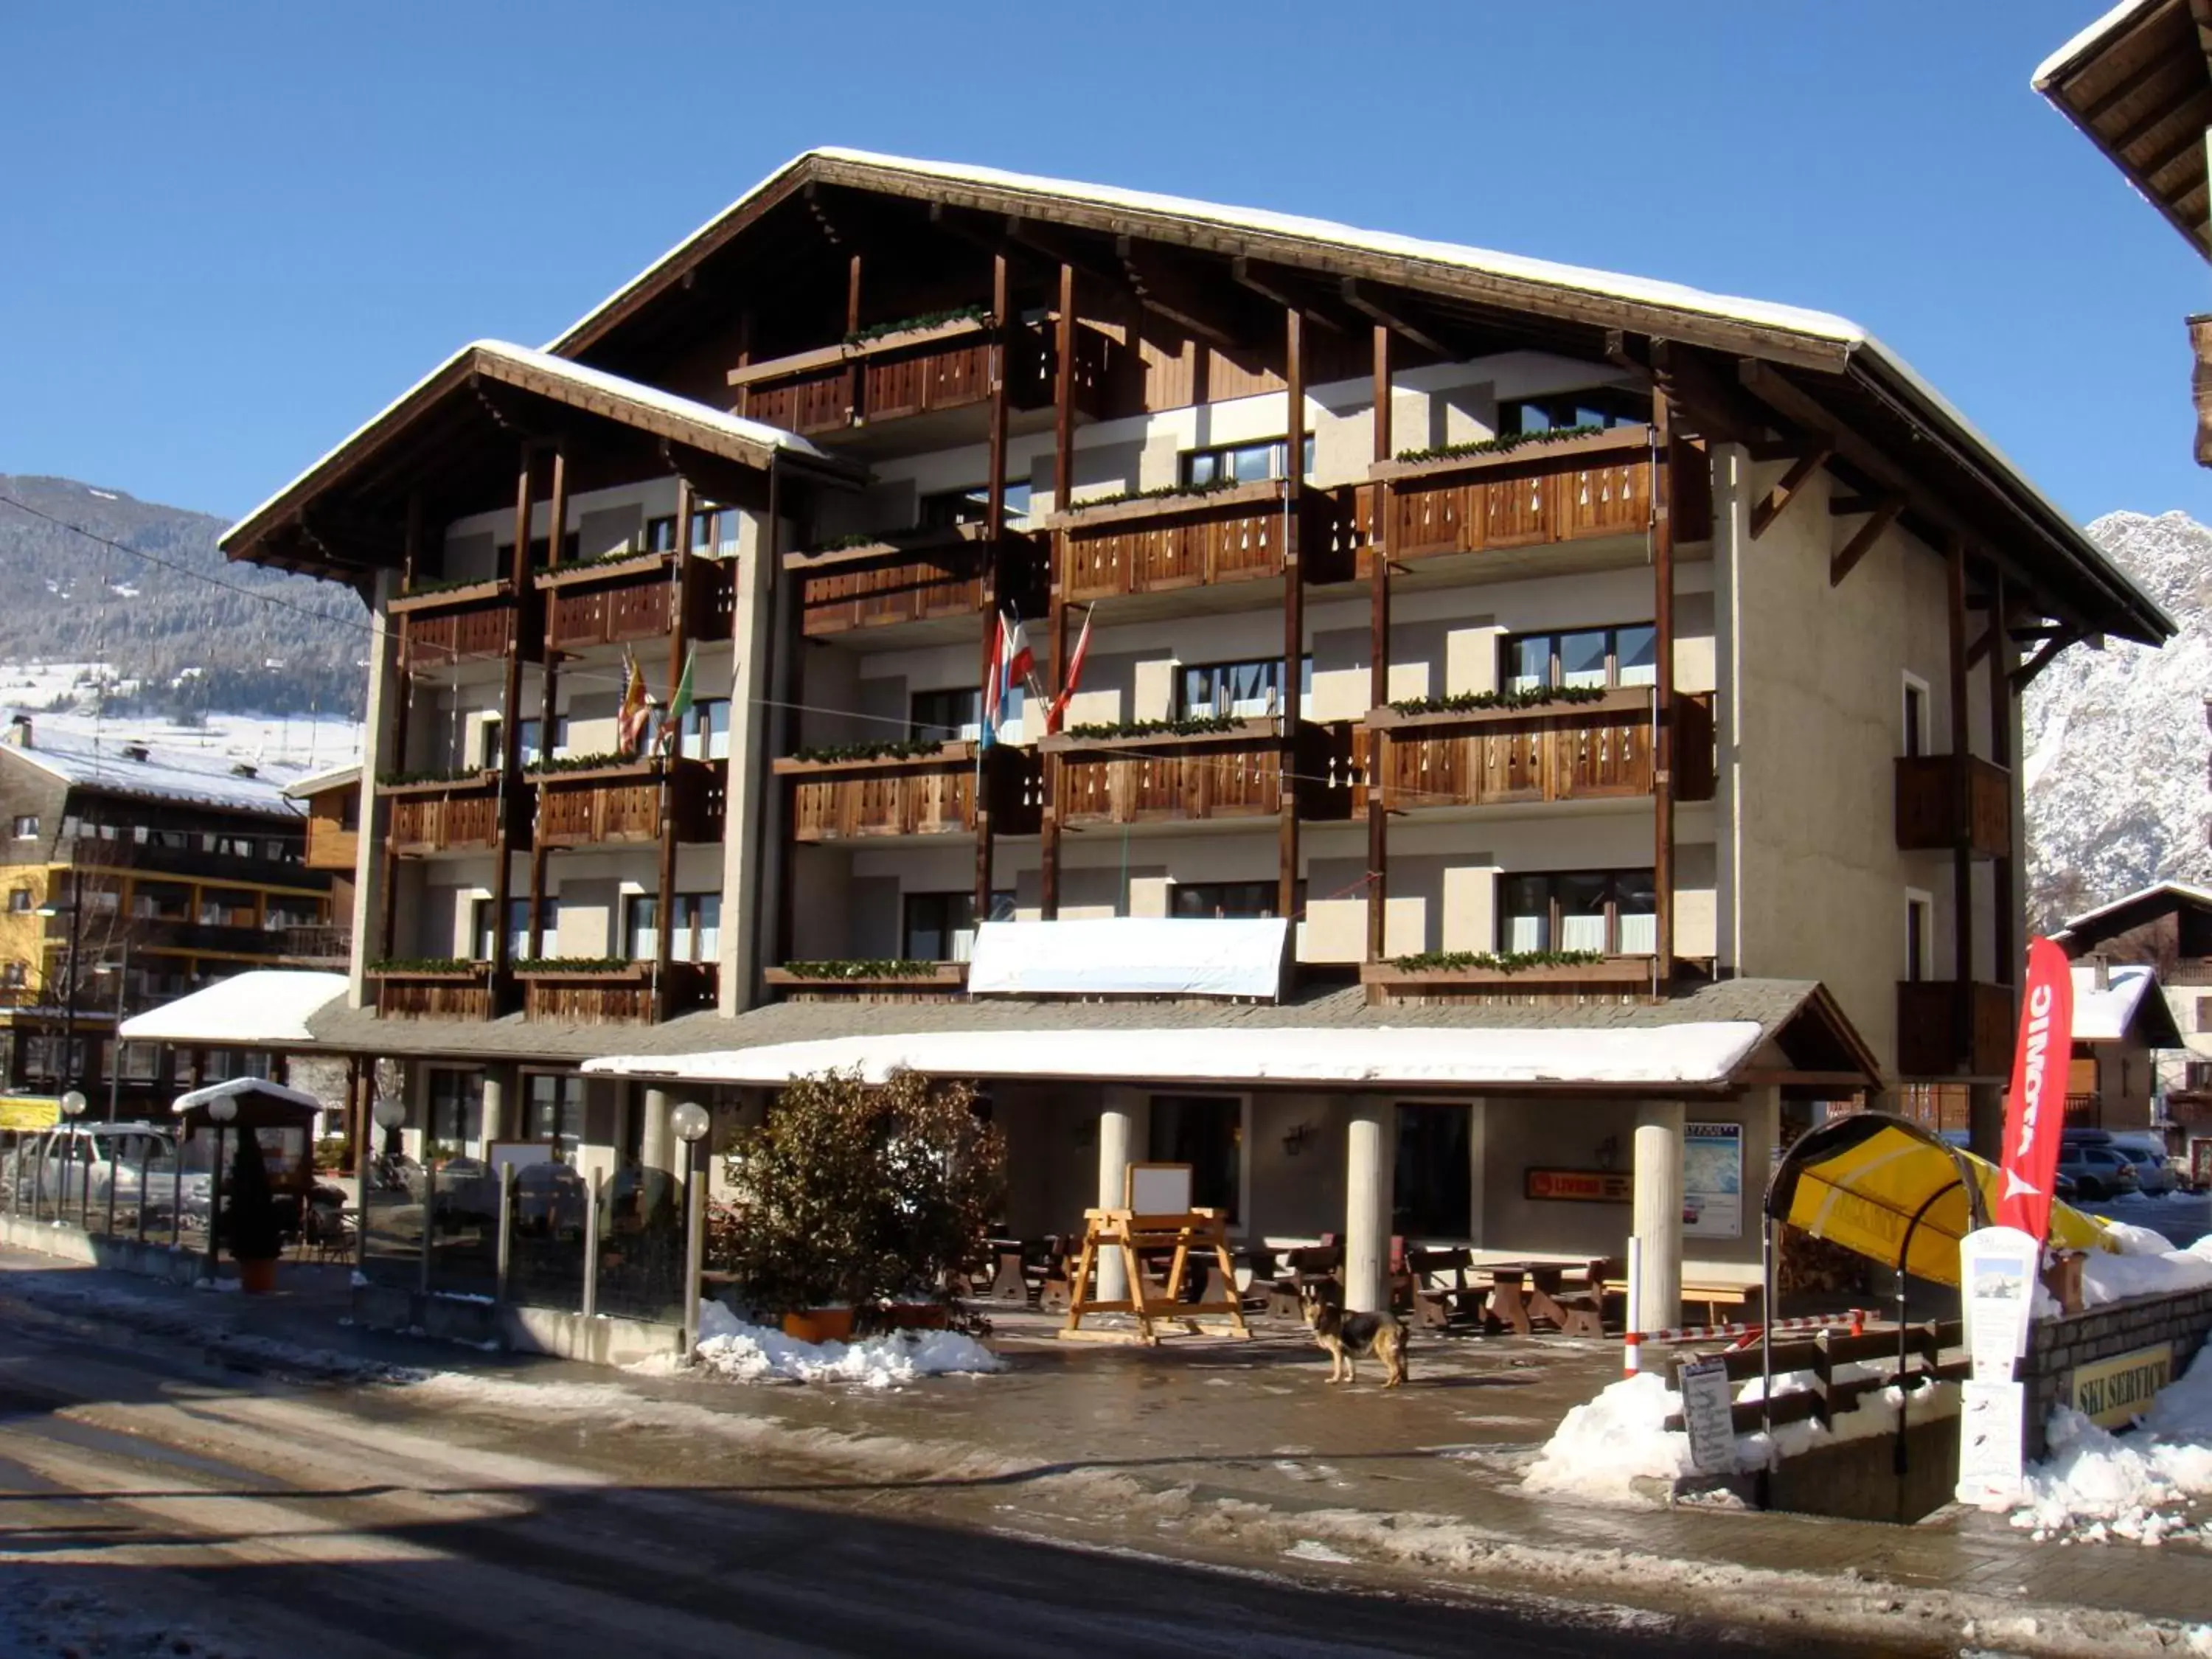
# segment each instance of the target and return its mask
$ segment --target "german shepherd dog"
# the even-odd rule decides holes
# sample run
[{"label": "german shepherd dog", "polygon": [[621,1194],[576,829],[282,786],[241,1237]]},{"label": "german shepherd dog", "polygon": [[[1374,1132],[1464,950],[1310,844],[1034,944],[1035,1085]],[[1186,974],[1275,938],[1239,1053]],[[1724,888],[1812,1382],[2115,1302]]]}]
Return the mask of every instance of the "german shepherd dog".
[{"label": "german shepherd dog", "polygon": [[1340,1306],[1340,1295],[1309,1287],[1304,1297],[1305,1318],[1318,1346],[1331,1355],[1332,1364],[1328,1382],[1357,1382],[1356,1358],[1370,1353],[1381,1361],[1385,1370],[1384,1388],[1401,1387],[1408,1375],[1406,1356],[1407,1331],[1401,1321],[1389,1313],[1346,1313]]}]

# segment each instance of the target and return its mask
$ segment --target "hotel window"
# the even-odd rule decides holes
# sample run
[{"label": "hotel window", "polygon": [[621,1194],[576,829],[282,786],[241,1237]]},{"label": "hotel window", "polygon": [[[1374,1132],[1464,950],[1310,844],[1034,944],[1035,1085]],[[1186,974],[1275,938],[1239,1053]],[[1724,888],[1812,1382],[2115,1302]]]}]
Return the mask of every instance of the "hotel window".
[{"label": "hotel window", "polygon": [[902,897],[902,956],[909,960],[933,962],[965,962],[971,953],[976,927],[973,890],[950,892],[908,892]]},{"label": "hotel window", "polygon": [[20,840],[36,838],[40,832],[40,820],[36,815],[22,815],[13,817],[14,837]]},{"label": "hotel window", "polygon": [[27,981],[27,964],[21,961],[11,961],[0,965],[0,987],[13,989],[24,988]]},{"label": "hotel window", "polygon": [[1603,690],[1656,685],[1656,637],[1654,625],[1641,623],[1511,636],[1504,642],[1504,682],[1516,693],[1545,688]]},{"label": "hotel window", "polygon": [[9,889],[7,908],[9,912],[18,914],[27,913],[33,909],[31,890],[27,887],[19,886]]},{"label": "hotel window", "polygon": [[1504,878],[1499,947],[1507,952],[1592,951],[1607,955],[1644,955],[1656,951],[1656,888],[1650,871],[1557,872]]},{"label": "hotel window", "polygon": [[585,1135],[586,1105],[586,1081],[580,1074],[532,1073],[527,1079],[526,1114],[524,1127],[526,1139],[553,1145],[556,1157],[564,1152],[573,1152],[581,1142]]},{"label": "hotel window", "polygon": [[1173,884],[1169,890],[1169,908],[1171,917],[1188,919],[1246,919],[1271,918],[1277,915],[1278,883],[1273,879],[1255,881]]},{"label": "hotel window", "polygon": [[1503,435],[1568,430],[1580,427],[1612,428],[1644,424],[1650,416],[1650,398],[1625,388],[1600,387],[1503,401],[1499,404],[1498,431]]},{"label": "hotel window", "polygon": [[198,916],[200,925],[213,927],[252,927],[258,926],[259,919],[255,895],[249,891],[215,889],[202,890]]},{"label": "hotel window", "polygon": [[120,1046],[118,1061],[120,1076],[127,1082],[158,1082],[161,1076],[161,1044],[145,1042],[125,1042]]},{"label": "hotel window", "polygon": [[315,927],[324,920],[319,901],[307,896],[271,895],[264,902],[263,926],[265,931],[275,933],[292,928]]},{"label": "hotel window", "polygon": [[483,1073],[473,1070],[433,1068],[428,1073],[428,1159],[468,1156],[468,1148],[481,1138],[483,1131]]},{"label": "hotel window", "polygon": [[[975,486],[922,495],[918,503],[917,528],[925,531],[948,531],[962,526],[988,522],[988,485],[980,483]],[[1029,520],[1031,485],[1024,480],[1007,483],[1004,490],[1004,520],[1009,527],[1023,527]]]},{"label": "hotel window", "polygon": [[1906,980],[1917,981],[1932,978],[1934,914],[1932,895],[1908,890],[1905,920],[1905,927]]},{"label": "hotel window", "polygon": [[[510,898],[507,903],[507,945],[510,959],[521,959],[529,957],[529,900],[526,898]],[[481,897],[473,902],[471,932],[475,960],[489,960],[495,954],[492,928],[493,900]],[[553,896],[542,896],[539,902],[539,916],[543,950],[547,955],[556,954],[559,901]]]},{"label": "hotel window", "polygon": [[669,553],[676,550],[677,521],[675,514],[649,518],[644,525],[644,551],[654,553]]},{"label": "hotel window", "polygon": [[191,920],[191,892],[188,887],[162,884],[139,882],[133,891],[132,916],[138,921],[169,922],[185,922]]},{"label": "hotel window", "polygon": [[[1189,488],[1269,481],[1284,478],[1286,470],[1287,439],[1214,447],[1187,452],[1181,457],[1182,483]],[[1311,472],[1314,461],[1314,439],[1309,434],[1304,441],[1302,476]]]},{"label": "hotel window", "polygon": [[1232,1225],[1240,1219],[1243,1102],[1234,1097],[1156,1095],[1150,1099],[1149,1162],[1189,1164],[1192,1170],[1192,1202],[1195,1206],[1223,1209]]},{"label": "hotel window", "polygon": [[[1262,659],[1184,666],[1182,672],[1180,714],[1185,718],[1213,717],[1252,718],[1279,714],[1283,705],[1284,665],[1280,657]],[[1300,659],[1301,698],[1310,695],[1313,662],[1310,656]]]},{"label": "hotel window", "polygon": [[682,757],[692,759],[721,760],[728,758],[732,701],[725,697],[696,700],[685,715],[679,741]]},{"label": "hotel window", "polygon": [[[719,960],[720,893],[680,893],[673,896],[674,929],[671,960],[689,963],[712,963]],[[634,894],[625,901],[625,954],[634,963],[655,959],[659,946],[657,894]]]},{"label": "hotel window", "polygon": [[[909,702],[908,738],[916,742],[939,742],[975,738],[980,735],[981,715],[981,692],[975,687],[963,687],[912,693]],[[1018,702],[1007,710],[1008,719],[1018,717]]]},{"label": "hotel window", "polygon": [[1908,757],[1922,757],[1930,751],[1929,695],[1926,682],[1908,672],[1903,676],[1902,702],[1902,753]]}]

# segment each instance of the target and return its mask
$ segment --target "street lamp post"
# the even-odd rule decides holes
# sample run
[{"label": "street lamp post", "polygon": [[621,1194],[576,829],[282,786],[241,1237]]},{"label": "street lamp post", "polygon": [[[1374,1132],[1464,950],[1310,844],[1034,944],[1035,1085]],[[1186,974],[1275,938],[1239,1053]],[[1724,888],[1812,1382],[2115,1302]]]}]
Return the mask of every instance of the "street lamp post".
[{"label": "street lamp post", "polygon": [[[81,1178],[80,1224],[87,1219],[89,1201],[90,1169],[90,1141],[85,1137],[71,1135],[68,1140],[70,1155],[64,1168],[57,1199],[56,1218],[58,1222],[66,1206],[69,1169],[80,1161],[76,1154],[80,1142],[85,1146],[84,1171]],[[88,1105],[87,1097],[80,1091],[72,1088],[60,1096],[59,1110],[72,1125],[80,1120]]]},{"label": "street lamp post", "polygon": [[687,1101],[672,1109],[670,1124],[686,1147],[686,1208],[685,1274],[683,1295],[684,1318],[683,1358],[688,1364],[698,1342],[700,1286],[702,1273],[705,1191],[702,1145],[713,1125],[710,1113],[698,1103]]},{"label": "street lamp post", "polygon": [[114,975],[117,981],[114,1018],[113,1054],[109,1057],[107,1120],[112,1122],[119,1121],[119,1085],[121,1075],[121,1027],[125,1017],[129,963],[129,939],[122,940],[120,964],[100,962],[94,969],[95,975]]},{"label": "street lamp post", "polygon": [[[82,900],[81,872],[72,871],[70,880],[70,901],[66,908],[70,920],[68,946],[65,957],[64,1049],[61,1062],[56,1069],[66,1090],[75,1088],[81,1080],[76,1077],[74,1065],[78,965],[82,940]],[[37,908],[41,918],[54,919],[64,914],[64,908],[50,901]]]}]

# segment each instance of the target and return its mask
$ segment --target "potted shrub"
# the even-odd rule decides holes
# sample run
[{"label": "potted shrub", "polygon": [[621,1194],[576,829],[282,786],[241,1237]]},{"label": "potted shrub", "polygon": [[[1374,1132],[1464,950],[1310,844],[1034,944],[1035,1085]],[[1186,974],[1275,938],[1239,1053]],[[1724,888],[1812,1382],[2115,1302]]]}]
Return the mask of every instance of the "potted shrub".
[{"label": "potted shrub", "polygon": [[896,1325],[942,1318],[951,1273],[972,1257],[1003,1194],[1004,1138],[975,1113],[969,1089],[901,1072],[879,1086],[865,1084],[854,1072],[795,1079],[781,1093],[761,1126],[743,1134],[727,1156],[725,1170],[738,1197],[718,1239],[721,1261],[757,1307],[780,1318],[787,1334],[804,1341],[837,1340],[849,1334],[856,1309]]},{"label": "potted shrub", "polygon": [[274,1289],[276,1264],[282,1252],[282,1225],[258,1137],[251,1128],[235,1131],[236,1146],[230,1170],[228,1211],[228,1244],[238,1267],[241,1291],[251,1293],[267,1293]]}]

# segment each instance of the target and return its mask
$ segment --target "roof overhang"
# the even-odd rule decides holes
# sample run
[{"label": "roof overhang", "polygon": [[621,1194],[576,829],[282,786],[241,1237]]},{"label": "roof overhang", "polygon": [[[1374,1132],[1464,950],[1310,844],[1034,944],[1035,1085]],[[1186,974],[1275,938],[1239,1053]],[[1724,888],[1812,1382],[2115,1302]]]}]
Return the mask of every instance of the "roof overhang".
[{"label": "roof overhang", "polygon": [[2033,76],[2033,85],[2094,143],[2144,198],[2185,237],[2200,257],[2212,258],[2212,191],[2208,191],[2205,133],[2212,125],[2212,9],[2199,0],[2124,0],[2045,59]]}]

